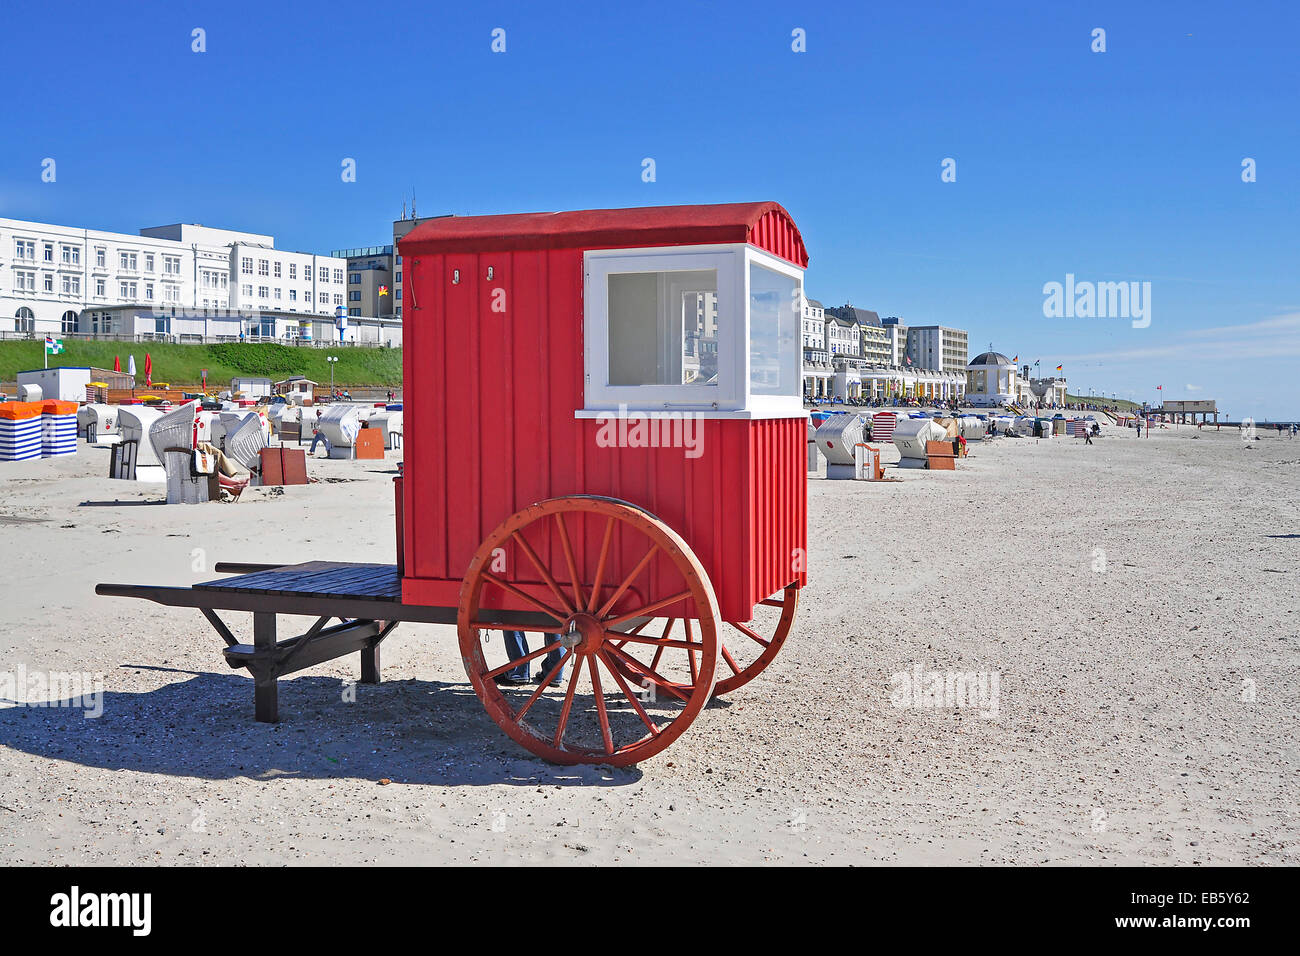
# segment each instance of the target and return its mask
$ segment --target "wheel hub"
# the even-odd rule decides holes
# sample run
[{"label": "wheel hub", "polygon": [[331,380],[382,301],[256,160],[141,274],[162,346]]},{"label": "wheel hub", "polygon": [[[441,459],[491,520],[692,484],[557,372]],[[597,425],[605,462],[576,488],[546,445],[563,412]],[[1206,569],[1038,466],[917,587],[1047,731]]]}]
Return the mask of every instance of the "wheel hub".
[{"label": "wheel hub", "polygon": [[583,654],[593,654],[600,648],[604,640],[604,628],[594,615],[579,612],[569,619],[566,633],[561,635],[560,642],[563,646]]}]

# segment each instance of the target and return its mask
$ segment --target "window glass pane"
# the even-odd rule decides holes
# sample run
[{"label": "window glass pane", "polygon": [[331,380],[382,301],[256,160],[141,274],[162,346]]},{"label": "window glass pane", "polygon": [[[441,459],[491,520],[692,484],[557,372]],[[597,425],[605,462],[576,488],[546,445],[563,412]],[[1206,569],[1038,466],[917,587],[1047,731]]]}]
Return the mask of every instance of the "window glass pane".
[{"label": "window glass pane", "polygon": [[799,394],[798,364],[791,360],[798,347],[798,320],[801,304],[800,281],[751,262],[749,303],[750,321],[750,384],[752,394]]},{"label": "window glass pane", "polygon": [[718,358],[718,324],[717,269],[670,272],[609,274],[608,278],[609,328],[609,385],[674,385],[717,386]]}]

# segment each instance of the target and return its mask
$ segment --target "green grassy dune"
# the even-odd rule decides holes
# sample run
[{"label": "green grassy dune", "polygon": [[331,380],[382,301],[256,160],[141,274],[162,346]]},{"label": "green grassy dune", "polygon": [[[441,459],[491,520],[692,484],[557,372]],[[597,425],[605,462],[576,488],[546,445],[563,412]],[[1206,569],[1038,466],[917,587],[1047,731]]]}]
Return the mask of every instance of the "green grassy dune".
[{"label": "green grassy dune", "polygon": [[[402,350],[390,348],[347,347],[334,349],[299,347],[268,343],[225,343],[204,345],[150,344],[103,341],[82,341],[64,338],[64,353],[50,357],[49,366],[93,366],[111,370],[115,356],[120,356],[122,369],[128,368],[128,356],[135,355],[138,384],[143,384],[145,354],[152,356],[154,381],[179,386],[199,385],[202,369],[207,368],[209,386],[228,383],[234,376],[263,376],[278,380],[299,374],[325,384],[331,380],[326,355],[337,356],[333,375],[336,386],[400,386],[402,374]],[[43,340],[0,342],[0,382],[14,382],[18,371],[43,367]]]}]

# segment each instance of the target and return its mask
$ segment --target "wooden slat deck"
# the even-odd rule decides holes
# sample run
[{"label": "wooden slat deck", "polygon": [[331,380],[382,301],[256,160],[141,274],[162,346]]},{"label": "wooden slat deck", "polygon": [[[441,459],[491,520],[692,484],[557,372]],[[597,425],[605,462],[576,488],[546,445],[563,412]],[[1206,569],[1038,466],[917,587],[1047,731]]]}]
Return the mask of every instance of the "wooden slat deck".
[{"label": "wooden slat deck", "polygon": [[401,581],[396,565],[321,561],[313,561],[219,579],[193,585],[193,589],[256,594],[345,599],[384,602],[401,602]]}]

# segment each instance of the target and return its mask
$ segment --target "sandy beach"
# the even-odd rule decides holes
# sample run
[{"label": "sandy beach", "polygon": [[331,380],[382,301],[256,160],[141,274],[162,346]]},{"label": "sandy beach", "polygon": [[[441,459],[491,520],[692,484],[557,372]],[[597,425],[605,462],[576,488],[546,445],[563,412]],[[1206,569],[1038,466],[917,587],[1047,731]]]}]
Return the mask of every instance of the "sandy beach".
[{"label": "sandy beach", "polygon": [[[978,442],[954,473],[886,469],[896,482],[809,481],[810,578],[792,635],[772,667],[729,699],[713,703],[666,753],[631,769],[551,767],[515,745],[489,720],[466,681],[452,627],[403,624],[383,646],[384,683],[345,692],[360,671],[354,656],[281,680],[281,724],[254,723],[251,680],[222,662],[221,642],[198,612],[93,595],[98,581],[184,585],[213,578],[215,561],[394,560],[391,480],[398,462],[313,461],[311,486],[250,490],[239,503],[165,507],[161,487],[106,479],[108,451],[83,446],[75,458],[0,464],[0,536],[5,544],[0,669],[102,674],[103,714],[0,703],[0,862],[11,864],[639,863],[1300,864],[1299,605],[1295,595],[1300,528],[1300,442],[1269,435],[1247,446],[1234,429],[1170,428],[1143,439],[1112,426],[1090,447],[1077,438]],[[997,674],[997,716],[971,707],[896,707],[892,677],[914,670]],[[246,635],[250,615],[227,617]]]}]

